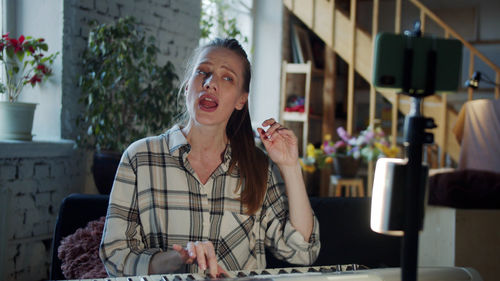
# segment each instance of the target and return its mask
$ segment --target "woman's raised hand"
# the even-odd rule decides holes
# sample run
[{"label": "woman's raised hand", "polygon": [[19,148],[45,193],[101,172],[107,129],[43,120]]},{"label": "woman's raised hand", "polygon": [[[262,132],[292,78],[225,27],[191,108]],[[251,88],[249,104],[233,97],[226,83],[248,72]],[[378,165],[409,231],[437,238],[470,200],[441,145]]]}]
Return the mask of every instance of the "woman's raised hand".
[{"label": "woman's raised hand", "polygon": [[272,118],[265,120],[262,124],[263,127],[270,126],[267,130],[260,128],[257,129],[263,144],[265,147],[271,160],[279,166],[290,166],[298,164],[298,143],[297,138],[293,132],[289,129],[284,127]]}]

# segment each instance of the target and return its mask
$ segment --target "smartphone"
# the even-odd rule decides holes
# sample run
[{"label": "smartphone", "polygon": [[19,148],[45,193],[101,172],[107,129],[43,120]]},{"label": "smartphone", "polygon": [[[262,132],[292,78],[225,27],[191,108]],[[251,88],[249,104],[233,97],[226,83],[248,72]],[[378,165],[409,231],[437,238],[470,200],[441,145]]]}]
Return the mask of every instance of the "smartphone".
[{"label": "smartphone", "polygon": [[[418,37],[387,33],[380,33],[376,35],[374,58],[373,83],[376,87],[398,89],[402,91],[410,91],[416,95],[422,94],[426,94],[426,90],[430,87],[435,92],[456,92],[458,88],[461,71],[462,53],[463,47],[461,41],[454,39],[446,39],[434,37]],[[431,67],[435,64],[435,68]]]}]

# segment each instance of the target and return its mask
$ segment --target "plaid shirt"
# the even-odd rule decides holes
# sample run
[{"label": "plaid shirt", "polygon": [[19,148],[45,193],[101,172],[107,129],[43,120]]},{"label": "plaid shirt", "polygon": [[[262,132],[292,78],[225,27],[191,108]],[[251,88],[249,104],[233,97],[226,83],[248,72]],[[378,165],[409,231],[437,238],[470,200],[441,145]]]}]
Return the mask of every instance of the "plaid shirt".
[{"label": "plaid shirt", "polygon": [[[147,275],[150,259],[155,253],[171,249],[173,244],[179,244],[185,247],[188,241],[204,241],[209,240],[213,243],[219,264],[227,270],[266,268],[265,250],[266,246],[276,257],[295,264],[312,264],[318,256],[320,247],[319,236],[319,225],[315,217],[312,235],[309,241],[304,241],[303,237],[291,224],[288,217],[288,204],[284,189],[284,184],[275,164],[269,164],[268,186],[263,205],[255,215],[246,215],[243,204],[238,200],[242,189],[235,191],[239,177],[238,169],[228,172],[231,155],[230,148],[226,149],[222,162],[205,184],[201,183],[188,161],[187,157],[190,146],[178,126],[174,126],[164,134],[140,140],[132,144],[123,154],[111,194],[107,217],[100,249],[100,255],[110,276]],[[197,272],[197,265],[186,265],[185,272]]]}]

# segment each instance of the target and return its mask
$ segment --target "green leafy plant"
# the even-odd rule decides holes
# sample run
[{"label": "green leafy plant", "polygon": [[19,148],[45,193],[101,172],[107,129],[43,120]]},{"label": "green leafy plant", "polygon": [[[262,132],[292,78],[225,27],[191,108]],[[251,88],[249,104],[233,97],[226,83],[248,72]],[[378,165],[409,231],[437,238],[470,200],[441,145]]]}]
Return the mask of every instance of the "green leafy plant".
[{"label": "green leafy plant", "polygon": [[93,24],[89,37],[88,45],[82,56],[83,71],[78,82],[82,95],[79,101],[84,107],[83,113],[77,118],[77,124],[80,128],[82,133],[77,140],[80,145],[99,151],[103,150],[121,152],[132,142],[151,134],[156,134],[165,129],[178,113],[176,84],[178,80],[173,64],[167,61],[164,65],[158,65],[157,58],[159,50],[155,45],[155,37],[145,38],[144,32],[138,29],[135,19],[131,17],[125,17],[112,24]]},{"label": "green leafy plant", "polygon": [[238,27],[236,18],[229,18],[228,13],[230,6],[227,0],[202,0],[202,7],[200,23],[201,37],[203,39],[214,39],[214,37],[225,37],[234,38],[243,43],[248,43],[248,38],[242,34]]},{"label": "green leafy plant", "polygon": [[11,102],[16,102],[24,86],[30,84],[34,87],[47,79],[52,73],[50,67],[59,53],[50,54],[46,56],[49,47],[43,38],[34,38],[22,35],[17,38],[13,38],[9,37],[9,33],[2,35],[0,42],[0,61],[4,67],[6,81],[0,82],[0,93],[7,95],[7,100]]}]

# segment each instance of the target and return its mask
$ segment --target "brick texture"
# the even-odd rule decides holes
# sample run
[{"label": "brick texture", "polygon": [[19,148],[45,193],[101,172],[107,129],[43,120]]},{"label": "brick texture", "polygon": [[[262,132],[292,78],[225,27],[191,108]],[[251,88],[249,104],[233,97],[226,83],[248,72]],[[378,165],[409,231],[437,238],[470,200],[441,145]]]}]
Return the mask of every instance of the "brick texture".
[{"label": "brick texture", "polygon": [[46,157],[26,158],[0,158],[0,190],[1,202],[7,202],[2,206],[1,221],[5,221],[0,230],[0,236],[7,253],[2,253],[3,271],[0,280],[12,281],[35,280],[47,280],[50,266],[51,250],[51,240],[60,204],[63,198],[72,193],[81,192],[84,173],[83,164],[79,163],[79,153],[73,152],[67,155],[51,158]]},{"label": "brick texture", "polygon": [[[4,264],[0,268],[0,280],[12,281],[37,280],[45,280],[49,278],[51,251],[51,241],[60,203],[64,197],[71,193],[83,191],[82,185],[88,180],[84,157],[82,152],[74,152],[69,155],[51,158],[41,157],[6,159],[0,157],[0,202],[7,202],[0,213],[0,221],[5,221],[6,225],[0,228],[0,249],[5,249],[7,253],[1,253],[0,260]],[[80,70],[80,56],[87,43],[89,28],[88,24],[92,19],[102,23],[112,22],[123,16],[135,16],[141,29],[148,35],[154,35],[161,54],[157,61],[164,64],[167,60],[173,63],[179,76],[183,74],[187,58],[198,45],[200,31],[199,26],[201,7],[201,0],[64,0],[62,54],[63,64],[61,126],[61,137],[65,139],[76,139],[77,134],[75,120],[82,107],[78,103],[80,93],[76,83]]]}]

